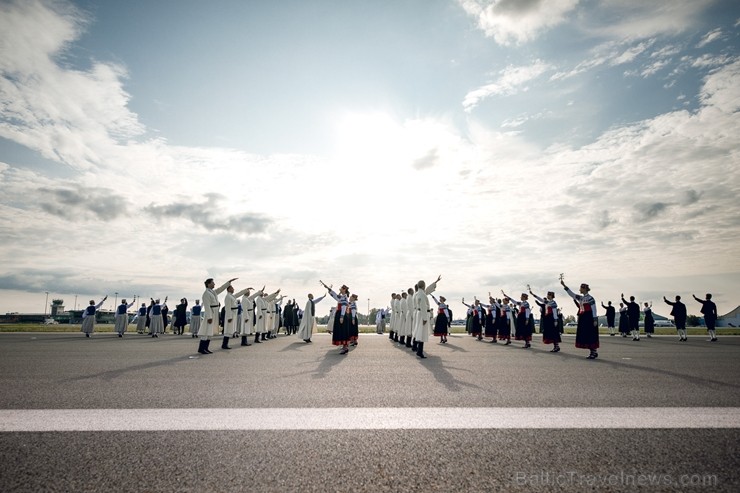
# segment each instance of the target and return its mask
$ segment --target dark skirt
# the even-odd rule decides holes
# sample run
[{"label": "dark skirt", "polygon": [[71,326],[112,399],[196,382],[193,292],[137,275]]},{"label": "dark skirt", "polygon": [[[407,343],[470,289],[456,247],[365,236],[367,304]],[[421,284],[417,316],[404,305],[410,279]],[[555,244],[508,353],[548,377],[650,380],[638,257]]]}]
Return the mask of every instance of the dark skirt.
[{"label": "dark skirt", "polygon": [[578,315],[577,329],[576,336],[575,347],[586,349],[595,349],[599,348],[599,340],[598,327],[594,326],[594,319],[591,312],[585,312]]},{"label": "dark skirt", "polygon": [[349,339],[352,342],[356,342],[358,339],[359,334],[359,330],[357,322],[356,318],[355,320],[350,314]]},{"label": "dark skirt", "polygon": [[491,337],[495,339],[497,336],[497,330],[498,328],[495,322],[494,317],[492,313],[488,313],[486,317],[485,324],[485,332],[484,330],[485,337]]},{"label": "dark skirt", "polygon": [[552,314],[544,316],[542,319],[543,341],[544,344],[553,344],[561,342],[560,330],[554,316]]},{"label": "dark skirt", "polygon": [[527,317],[525,311],[521,311],[517,317],[516,324],[516,329],[515,340],[523,340],[527,342],[531,342],[534,325],[534,321],[533,316]]},{"label": "dark skirt", "polygon": [[654,333],[654,319],[652,315],[653,314],[646,314],[644,322],[644,325],[645,333]]},{"label": "dark skirt", "polygon": [[496,325],[498,323],[498,329],[497,331],[498,335],[498,339],[502,340],[506,340],[511,338],[511,328],[508,320],[506,316],[497,317]]},{"label": "dark skirt", "polygon": [[477,336],[481,335],[482,331],[481,323],[480,321],[480,317],[475,315],[474,314],[471,318],[471,335]]},{"label": "dark skirt", "polygon": [[448,325],[449,323],[447,317],[443,312],[437,315],[434,328],[434,336],[440,337],[448,335]]},{"label": "dark skirt", "polygon": [[469,314],[466,318],[466,332],[469,334],[471,334],[472,322],[473,317],[470,315]]},{"label": "dark skirt", "polygon": [[340,313],[338,310],[335,314],[332,336],[332,344],[337,346],[341,345],[345,345],[351,342],[350,339],[351,313],[346,315],[343,322],[340,322]]},{"label": "dark skirt", "polygon": [[625,311],[624,313],[620,313],[619,324],[619,325],[618,329],[620,333],[625,333],[625,334],[630,332],[629,324],[629,320],[627,315]]}]

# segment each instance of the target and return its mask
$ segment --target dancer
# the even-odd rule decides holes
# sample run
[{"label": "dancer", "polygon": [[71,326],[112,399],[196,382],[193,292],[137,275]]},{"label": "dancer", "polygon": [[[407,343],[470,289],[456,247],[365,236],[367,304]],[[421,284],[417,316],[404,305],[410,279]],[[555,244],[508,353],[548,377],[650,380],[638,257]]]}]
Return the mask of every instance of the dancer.
[{"label": "dancer", "polygon": [[235,298],[241,296],[241,305],[243,310],[243,314],[241,324],[237,329],[241,338],[241,346],[252,346],[248,341],[248,337],[251,336],[255,323],[255,299],[263,295],[264,289],[264,285],[263,288],[257,291],[253,294],[250,294],[253,288],[249,287],[235,294]]},{"label": "dancer", "polygon": [[609,305],[605,306],[602,301],[601,306],[605,309],[605,313],[610,336],[615,336],[615,313],[616,311],[614,306],[612,306],[612,302],[608,300],[608,304]]},{"label": "dancer", "polygon": [[686,342],[687,340],[686,322],[687,318],[687,312],[685,304],[681,303],[681,295],[675,295],[675,302],[669,302],[665,296],[663,298],[664,302],[672,307],[670,315],[674,317],[674,323],[676,327],[680,342]]},{"label": "dancer", "polygon": [[468,308],[468,315],[470,318],[470,327],[469,331],[470,335],[476,337],[478,341],[482,340],[482,308],[478,299],[474,297],[474,303],[470,305],[466,303],[462,297],[462,304]]},{"label": "dancer", "polygon": [[640,341],[640,332],[639,328],[640,314],[640,308],[639,304],[635,302],[635,297],[630,295],[630,301],[626,302],[623,292],[621,296],[622,301],[627,308],[627,312],[629,324],[630,331],[634,341]]},{"label": "dancer", "polygon": [[107,294],[100,302],[96,304],[94,300],[90,300],[87,308],[83,311],[82,316],[82,321],[81,332],[85,333],[85,337],[89,338],[94,331],[96,314],[97,310],[102,306],[105,300],[107,300]]},{"label": "dancer", "polygon": [[629,325],[628,309],[625,304],[620,302],[620,306],[619,313],[620,313],[618,329],[622,337],[626,338],[630,330]]},{"label": "dancer", "polygon": [[711,299],[713,294],[707,293],[704,300],[702,300],[692,294],[692,295],[696,301],[702,304],[701,312],[704,316],[704,320],[707,328],[707,331],[710,337],[709,341],[713,342],[717,342],[716,332],[715,330],[717,317],[718,317],[716,304]]},{"label": "dancer", "polygon": [[320,284],[328,290],[328,294],[337,302],[336,310],[332,326],[332,344],[336,346],[341,346],[340,354],[344,355],[349,352],[351,315],[348,313],[349,301],[348,297],[349,293],[349,287],[345,285],[341,285],[339,294],[335,293],[332,289],[320,280]]},{"label": "dancer", "polygon": [[195,300],[195,304],[191,309],[191,315],[190,324],[191,338],[195,338],[198,337],[198,333],[201,325],[201,321],[202,307],[200,304],[200,300]]},{"label": "dancer", "polygon": [[146,330],[147,314],[147,307],[145,303],[142,303],[137,313],[136,324],[136,330],[138,334],[144,334]]},{"label": "dancer", "polygon": [[652,312],[652,303],[645,302],[643,310],[644,322],[644,328],[647,338],[651,338],[655,330],[654,328],[655,326],[654,318]]},{"label": "dancer", "polygon": [[315,305],[323,300],[327,296],[325,295],[315,299],[312,293],[308,293],[308,300],[305,306],[304,314],[299,327],[298,336],[307,343],[312,343],[311,339],[314,328],[316,324],[315,313]]},{"label": "dancer", "polygon": [[166,297],[163,304],[161,304],[159,299],[153,300],[153,304],[151,308],[150,315],[150,333],[152,338],[158,338],[160,334],[164,332],[164,323],[162,314],[164,305],[166,306],[167,297]]},{"label": "dancer", "polygon": [[498,339],[506,341],[505,345],[511,345],[511,327],[513,323],[511,313],[510,299],[505,296],[499,306],[499,318]]},{"label": "dancer", "polygon": [[118,334],[118,338],[122,338],[127,329],[128,325],[128,309],[136,302],[135,298],[131,303],[127,304],[125,299],[121,299],[121,304],[117,307],[115,319],[115,330]]},{"label": "dancer", "polygon": [[438,307],[437,315],[434,326],[434,337],[440,337],[440,343],[446,343],[448,342],[447,338],[449,331],[451,320],[449,309],[444,296],[440,296],[438,300],[434,295],[430,295]]},{"label": "dancer", "polygon": [[173,326],[175,335],[180,335],[184,334],[184,329],[187,324],[187,318],[186,314],[187,310],[188,302],[186,298],[182,298],[179,304],[175,307]]},{"label": "dancer", "polygon": [[520,301],[513,300],[510,296],[507,295],[502,291],[503,296],[508,297],[517,306],[518,310],[516,321],[516,328],[515,339],[525,341],[523,348],[530,348],[533,329],[533,324],[531,321],[531,311],[527,293],[521,293]]},{"label": "dancer", "polygon": [[555,292],[548,291],[546,300],[541,298],[535,294],[530,289],[529,291],[535,299],[543,305],[545,309],[542,318],[543,344],[553,344],[554,346],[550,352],[559,352],[561,339],[560,332],[557,321],[558,306],[555,300]]},{"label": "dancer", "polygon": [[428,341],[429,335],[429,318],[428,316],[430,309],[428,298],[425,290],[426,286],[424,281],[422,279],[417,283],[418,289],[414,295],[414,306],[416,312],[414,322],[414,327],[412,335],[416,345],[416,351],[417,357],[424,359],[428,357],[424,353],[424,343]]},{"label": "dancer", "polygon": [[350,324],[350,328],[349,337],[351,346],[358,346],[359,328],[357,313],[357,303],[358,295],[352,294],[349,299]]},{"label": "dancer", "polygon": [[396,329],[397,308],[396,307],[396,293],[392,293],[391,297],[390,308],[391,312],[389,322],[389,340],[397,340]]},{"label": "dancer", "polygon": [[204,281],[205,289],[201,298],[203,302],[203,317],[205,322],[199,330],[200,341],[198,351],[201,354],[212,354],[209,348],[210,342],[210,338],[215,334],[218,323],[220,302],[219,304],[218,295],[229,287],[237,278],[231,279],[218,288],[215,288],[215,283],[213,278],[209,278]]},{"label": "dancer", "polygon": [[587,359],[595,359],[599,356],[597,350],[599,347],[598,318],[596,308],[596,303],[594,299],[590,294],[590,288],[588,284],[582,283],[579,289],[580,294],[574,294],[565,284],[561,276],[560,282],[566,291],[579,305],[576,337],[575,346],[579,348],[589,349],[590,353]]}]

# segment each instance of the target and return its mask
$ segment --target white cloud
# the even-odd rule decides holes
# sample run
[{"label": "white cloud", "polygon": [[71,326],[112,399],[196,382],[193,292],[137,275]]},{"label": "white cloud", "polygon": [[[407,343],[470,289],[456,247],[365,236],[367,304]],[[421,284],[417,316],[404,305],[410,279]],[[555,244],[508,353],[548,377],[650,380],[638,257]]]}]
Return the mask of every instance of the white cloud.
[{"label": "white cloud", "polygon": [[483,30],[488,37],[493,37],[498,44],[507,45],[531,41],[543,32],[565,21],[567,17],[576,7],[578,0],[457,0],[463,9],[477,20],[478,27]]},{"label": "white cloud", "polygon": [[701,48],[714,41],[722,37],[722,32],[721,28],[717,28],[707,33],[705,36],[702,37],[702,38],[698,44],[697,43],[697,48]]},{"label": "white cloud", "polygon": [[540,60],[537,60],[531,64],[526,66],[509,66],[500,71],[500,75],[496,81],[471,91],[466,95],[463,101],[463,107],[469,112],[478,105],[480,101],[494,95],[512,95],[521,92],[525,92],[529,89],[527,83],[538,78],[544,73],[552,69],[552,66]]}]

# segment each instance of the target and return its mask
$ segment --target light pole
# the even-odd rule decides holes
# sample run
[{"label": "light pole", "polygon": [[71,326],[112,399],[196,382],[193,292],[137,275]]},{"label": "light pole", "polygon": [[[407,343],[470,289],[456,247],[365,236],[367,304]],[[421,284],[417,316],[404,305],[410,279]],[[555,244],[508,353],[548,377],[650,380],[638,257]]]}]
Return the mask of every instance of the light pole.
[{"label": "light pole", "polygon": [[368,304],[367,315],[367,324],[370,325],[370,298],[367,299]]},{"label": "light pole", "polygon": [[77,300],[78,296],[77,293],[75,296],[74,309],[76,312],[77,308]]},{"label": "light pole", "polygon": [[116,309],[117,305],[117,300],[118,292],[115,292],[114,311]]},{"label": "light pole", "polygon": [[46,298],[44,310],[44,316],[46,316],[46,311],[48,304],[48,298],[49,292],[47,291],[44,293],[46,294]]}]

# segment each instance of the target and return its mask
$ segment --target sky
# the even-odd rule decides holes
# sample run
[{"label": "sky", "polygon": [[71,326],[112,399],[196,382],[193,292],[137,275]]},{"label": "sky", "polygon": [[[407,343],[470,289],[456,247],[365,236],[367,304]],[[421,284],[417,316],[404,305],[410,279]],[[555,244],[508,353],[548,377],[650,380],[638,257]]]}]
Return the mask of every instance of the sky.
[{"label": "sky", "polygon": [[[208,276],[219,284],[236,276],[235,289],[265,286],[304,303],[307,293],[322,294],[319,279],[336,287],[344,283],[359,296],[359,311],[388,306],[391,294],[442,275],[436,293],[447,297],[456,316],[464,313],[460,301],[532,290],[540,296],[553,289],[566,315],[576,311],[557,281],[561,272],[572,289],[587,281],[597,302],[618,302],[621,293],[656,305],[655,313],[668,315],[662,296],[683,295],[692,314],[701,306],[689,298],[711,292],[721,315],[740,305],[740,4],[733,0],[434,0],[275,2],[168,0],[0,0],[0,312],[43,313],[51,299],[62,298],[69,309],[109,295],[105,308],[126,296],[199,299]],[[317,316],[328,313],[330,302],[317,305]]]}]

